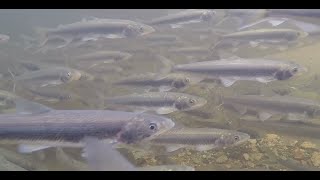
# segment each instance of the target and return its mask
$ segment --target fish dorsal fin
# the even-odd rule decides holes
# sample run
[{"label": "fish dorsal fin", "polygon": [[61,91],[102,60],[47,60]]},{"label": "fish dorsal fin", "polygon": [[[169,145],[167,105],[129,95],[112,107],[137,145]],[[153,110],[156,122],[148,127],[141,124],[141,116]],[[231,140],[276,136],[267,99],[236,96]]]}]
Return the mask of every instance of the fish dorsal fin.
[{"label": "fish dorsal fin", "polygon": [[38,103],[33,102],[23,99],[20,98],[15,100],[16,106],[16,112],[19,114],[34,114],[45,113],[50,111],[53,110],[53,109]]}]

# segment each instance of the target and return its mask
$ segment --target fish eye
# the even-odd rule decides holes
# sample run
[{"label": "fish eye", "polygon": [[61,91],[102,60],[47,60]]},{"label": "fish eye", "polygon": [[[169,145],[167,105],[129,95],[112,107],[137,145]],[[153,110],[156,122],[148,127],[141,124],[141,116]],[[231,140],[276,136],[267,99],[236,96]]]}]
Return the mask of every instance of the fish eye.
[{"label": "fish eye", "polygon": [[150,123],[149,125],[149,129],[152,130],[156,130],[157,129],[157,125],[154,123]]},{"label": "fish eye", "polygon": [[294,73],[298,72],[298,68],[296,67],[295,66],[292,70],[293,74]]},{"label": "fish eye", "polygon": [[195,100],[191,99],[188,101],[192,104],[195,103]]},{"label": "fish eye", "polygon": [[71,76],[71,72],[68,72],[67,75],[69,78]]},{"label": "fish eye", "polygon": [[185,79],[186,82],[190,82],[190,79],[188,78]]},{"label": "fish eye", "polygon": [[239,136],[234,136],[234,139],[237,141],[240,139]]}]

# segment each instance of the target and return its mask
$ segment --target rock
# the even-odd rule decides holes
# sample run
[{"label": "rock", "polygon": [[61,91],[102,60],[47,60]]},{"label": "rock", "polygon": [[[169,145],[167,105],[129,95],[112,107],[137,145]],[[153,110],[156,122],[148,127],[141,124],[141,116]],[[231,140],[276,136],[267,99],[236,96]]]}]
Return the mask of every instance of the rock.
[{"label": "rock", "polygon": [[319,167],[320,165],[320,153],[318,152],[314,152],[311,157],[311,161],[314,166]]},{"label": "rock", "polygon": [[274,134],[267,134],[265,138],[264,139],[264,140],[267,144],[269,146],[273,146],[277,144],[278,144],[278,143],[280,139],[280,137],[278,135]]},{"label": "rock", "polygon": [[257,142],[257,140],[255,139],[249,139],[248,142],[250,142],[252,144],[256,144]]},{"label": "rock", "polygon": [[250,168],[254,168],[255,166],[255,164],[251,162],[248,162],[247,164]]},{"label": "rock", "polygon": [[243,156],[246,161],[250,160],[249,159],[249,155],[246,153],[244,153]]},{"label": "rock", "polygon": [[263,154],[261,153],[253,153],[253,155],[252,153],[250,157],[254,160],[259,161],[263,156]]},{"label": "rock", "polygon": [[304,159],[304,150],[296,148],[296,149],[293,150],[293,157],[298,160],[300,160]]},{"label": "rock", "polygon": [[228,161],[228,157],[225,155],[223,155],[219,157],[216,159],[217,164],[218,163],[223,163],[227,161]]},{"label": "rock", "polygon": [[291,146],[295,146],[298,142],[297,140],[292,140],[294,141],[290,141],[289,145]]},{"label": "rock", "polygon": [[316,145],[308,141],[304,141],[300,146],[301,148],[308,149],[312,149],[316,148]]}]

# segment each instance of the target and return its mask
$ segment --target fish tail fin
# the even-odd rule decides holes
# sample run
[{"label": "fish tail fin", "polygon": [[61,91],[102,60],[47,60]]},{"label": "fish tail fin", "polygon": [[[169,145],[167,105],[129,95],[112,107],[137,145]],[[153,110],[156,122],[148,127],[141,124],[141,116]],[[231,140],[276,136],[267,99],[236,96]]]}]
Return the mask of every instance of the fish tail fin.
[{"label": "fish tail fin", "polygon": [[16,80],[15,76],[9,67],[8,66],[8,71],[12,78],[13,84],[13,93],[15,93],[16,89]]}]

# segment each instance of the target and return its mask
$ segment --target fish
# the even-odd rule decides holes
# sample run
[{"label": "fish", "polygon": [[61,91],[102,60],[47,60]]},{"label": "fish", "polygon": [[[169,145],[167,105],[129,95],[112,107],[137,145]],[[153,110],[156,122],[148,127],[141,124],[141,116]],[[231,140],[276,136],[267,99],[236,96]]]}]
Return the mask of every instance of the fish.
[{"label": "fish", "polygon": [[320,115],[320,103],[310,100],[306,99],[287,96],[275,96],[269,97],[260,95],[244,95],[240,96],[227,96],[223,97],[223,104],[231,105],[241,114],[245,114],[249,110],[253,110],[258,112],[259,119],[262,121],[268,120],[270,118],[274,115],[277,114],[287,115],[287,120],[305,120],[308,118],[312,118],[316,117]]},{"label": "fish", "polygon": [[256,47],[261,44],[264,43],[278,44],[287,43],[293,43],[298,41],[299,40],[308,36],[308,33],[301,30],[288,29],[282,28],[283,29],[275,28],[264,28],[266,29],[261,29],[247,30],[230,33],[219,36],[219,41],[212,46],[212,50],[213,49],[220,44],[219,43],[231,42],[232,46],[236,46],[240,44],[247,43],[249,43],[252,47]]},{"label": "fish", "polygon": [[205,61],[186,64],[182,64],[173,66],[172,71],[175,72],[182,72],[195,74],[207,78],[220,79],[223,85],[226,87],[232,86],[236,81],[240,80],[244,80],[257,81],[262,83],[266,83],[277,80],[281,81],[290,79],[291,77],[296,76],[302,74],[308,70],[304,67],[289,61],[281,61],[262,59],[245,59],[234,56],[231,57],[226,59],[222,59],[218,61]]},{"label": "fish", "polygon": [[100,141],[104,141],[115,145],[123,143],[126,144],[133,144],[139,141],[148,140],[174,127],[174,123],[171,119],[160,116],[143,113],[137,113],[117,111],[97,110],[56,110],[43,105],[20,98],[16,100],[16,114],[0,114],[0,144],[18,144],[18,151],[21,153],[30,153],[52,147],[73,147],[84,148],[84,139],[87,137],[93,137]]},{"label": "fish", "polygon": [[23,74],[23,75],[18,76],[14,77],[13,78],[16,84],[18,82],[27,86],[36,87],[56,86],[59,85],[69,83],[73,81],[84,80],[92,80],[93,78],[94,77],[89,74],[75,69],[63,67],[55,67],[51,68],[48,68]]},{"label": "fish", "polygon": [[182,127],[178,128],[174,128],[160,135],[148,142],[153,145],[164,145],[169,153],[177,150],[181,148],[186,148],[195,150],[200,151],[205,151],[218,148],[229,147],[238,145],[243,143],[247,141],[250,137],[248,134],[232,130],[219,129],[215,128],[193,128]]},{"label": "fish", "polygon": [[175,42],[180,40],[180,38],[179,37],[175,35],[165,34],[149,34],[151,35],[144,36],[143,39],[147,41],[154,42]]},{"label": "fish", "polygon": [[191,58],[202,56],[208,56],[210,52],[210,49],[208,47],[196,46],[192,46],[190,47],[185,47],[169,49],[168,52],[176,54],[181,54]]},{"label": "fish", "polygon": [[319,25],[303,21],[301,21],[289,18],[279,17],[267,17],[249,24],[247,24],[237,29],[240,30],[238,31],[251,28],[255,28],[255,27],[260,25],[263,24],[271,25],[272,27],[276,27],[280,25],[285,24],[290,26],[297,27],[297,29],[307,33],[309,37],[310,36],[319,34],[320,30],[320,26]]},{"label": "fish", "polygon": [[66,44],[60,46],[66,46],[73,41],[83,42],[90,41],[95,41],[102,38],[112,39],[127,38],[147,35],[155,31],[152,27],[144,24],[128,20],[116,19],[105,19],[97,18],[85,19],[85,18],[80,21],[71,24],[59,25],[58,27],[50,29],[51,28],[36,28],[36,31],[45,42],[49,39],[54,38],[60,38],[66,40]]},{"label": "fish", "polygon": [[307,17],[316,18],[320,17],[320,9],[267,9],[267,11],[266,16],[273,17],[285,17],[289,16],[302,17]]},{"label": "fish", "polygon": [[117,51],[98,51],[96,52],[90,53],[81,55],[77,57],[72,57],[73,60],[76,61],[77,64],[81,63],[85,63],[90,65],[87,67],[91,68],[98,65],[106,63],[110,63],[122,61],[130,59],[132,56],[133,55],[125,52]]},{"label": "fish", "polygon": [[197,9],[199,10],[191,9],[189,10],[187,10],[172,14],[151,20],[150,22],[146,22],[146,24],[153,25],[159,25],[168,24],[172,27],[170,28],[179,28],[186,24],[198,23],[211,21],[215,16],[216,14],[216,12],[212,10],[205,10]]},{"label": "fish", "polygon": [[69,101],[73,99],[75,99],[75,95],[72,94],[72,93],[65,91],[60,90],[62,89],[56,89],[51,87],[47,88],[48,87],[41,87],[43,88],[38,88],[32,89],[34,88],[28,88],[27,90],[32,93],[35,97],[35,100],[45,100],[51,102],[65,101]]},{"label": "fish", "polygon": [[143,111],[154,111],[158,114],[168,114],[177,111],[186,111],[199,108],[205,105],[208,102],[203,98],[183,93],[169,92],[147,92],[149,93],[127,95],[105,98],[105,104],[116,105],[120,105],[132,107],[140,109]]},{"label": "fish", "polygon": [[0,34],[0,41],[1,45],[3,43],[8,43],[10,39],[10,36],[4,34]]},{"label": "fish", "polygon": [[197,83],[201,81],[191,76],[189,76],[181,74],[175,74],[161,75],[153,73],[149,73],[149,74],[138,75],[123,79],[118,81],[114,83],[116,85],[129,86],[145,88],[146,93],[152,89],[152,88],[156,88],[161,92],[169,91],[172,89],[183,89],[189,86]]},{"label": "fish", "polygon": [[[242,26],[258,19],[265,17],[267,13],[267,10],[265,9],[229,9],[225,10],[223,19],[215,25],[215,28],[219,27],[221,29],[228,29],[235,30],[240,26]],[[231,25],[231,29],[230,27]]]}]

